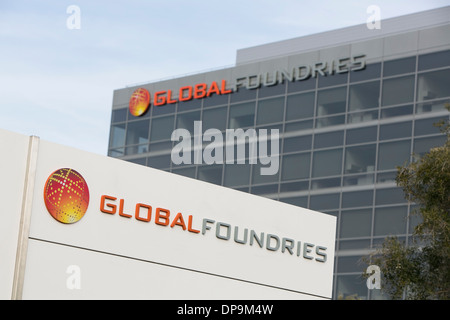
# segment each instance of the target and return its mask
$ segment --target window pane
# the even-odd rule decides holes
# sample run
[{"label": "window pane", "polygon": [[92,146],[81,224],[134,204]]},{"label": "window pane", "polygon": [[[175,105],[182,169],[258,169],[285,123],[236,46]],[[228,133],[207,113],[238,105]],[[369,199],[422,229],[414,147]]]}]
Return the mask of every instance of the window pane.
[{"label": "window pane", "polygon": [[444,51],[433,53],[421,55],[419,57],[418,71],[429,69],[447,66],[450,66],[450,50],[448,51]]},{"label": "window pane", "polygon": [[377,108],[379,104],[380,86],[380,81],[372,81],[374,82],[369,82],[350,86],[349,97],[349,110],[352,111],[356,110],[363,109]]},{"label": "window pane", "polygon": [[127,117],[128,109],[118,109],[112,111],[112,123],[121,122],[122,122],[126,121]]},{"label": "window pane", "polygon": [[282,183],[280,187],[280,192],[290,192],[303,191],[308,190],[309,186],[309,181],[301,181],[297,182],[292,182]]},{"label": "window pane", "polygon": [[408,77],[403,77],[383,80],[383,89],[382,106],[391,105],[412,102],[414,97],[414,76],[406,76]]},{"label": "window pane", "polygon": [[255,110],[255,102],[250,102],[248,103],[238,104],[230,106],[230,113],[229,128],[234,129],[241,128],[250,127],[254,126]]},{"label": "window pane", "polygon": [[[258,96],[259,98],[272,96],[284,94],[286,91],[286,82],[283,82],[285,83],[270,86],[266,86],[262,85],[259,89]],[[270,75],[268,81],[273,81]]]},{"label": "window pane", "polygon": [[166,105],[158,106],[152,106],[152,116],[166,115],[167,114],[175,113],[176,109],[176,104],[164,104]]},{"label": "window pane", "polygon": [[237,91],[233,92],[233,94],[231,94],[231,103],[241,101],[255,99],[257,90],[253,89],[248,90],[242,87],[239,87]]},{"label": "window pane", "polygon": [[413,114],[413,105],[408,105],[404,106],[401,106],[389,108],[383,108],[381,111],[381,118],[384,119],[388,118],[393,117],[408,115]]},{"label": "window pane", "polygon": [[216,165],[212,166],[211,165],[207,166],[204,166],[198,167],[198,179],[204,181],[212,183],[219,185],[221,185],[222,179],[222,170],[223,166],[221,165]]},{"label": "window pane", "polygon": [[431,148],[441,146],[443,146],[446,140],[446,136],[445,135],[441,135],[441,136],[430,137],[426,138],[415,139],[414,144],[414,154],[417,156],[422,157],[425,153],[429,152]]},{"label": "window pane", "polygon": [[193,111],[195,112],[183,113],[177,115],[177,119],[176,128],[180,128],[187,129],[193,137],[194,133],[194,122],[196,121],[200,121],[200,111]]},{"label": "window pane", "polygon": [[342,84],[346,84],[348,79],[348,73],[344,73],[338,74],[337,73],[329,76],[319,76],[318,79],[318,87],[320,88],[328,86],[332,86]]},{"label": "window pane", "polygon": [[345,192],[342,196],[342,207],[344,208],[361,207],[368,206],[372,206],[373,202],[373,191],[371,190],[367,190],[365,191]]},{"label": "window pane", "polygon": [[213,128],[217,129],[222,131],[226,129],[227,111],[227,107],[221,107],[223,108],[208,109],[203,111],[202,126],[202,130],[205,131],[208,129]]},{"label": "window pane", "polygon": [[385,143],[380,143],[379,145],[378,166],[378,170],[385,170],[396,169],[396,166],[400,166],[409,161],[411,152],[410,150],[411,144],[410,139],[405,141],[401,141]]},{"label": "window pane", "polygon": [[338,125],[346,123],[345,122],[345,115],[340,115],[336,116],[333,116],[321,118],[318,118],[316,121],[316,128]]},{"label": "window pane", "polygon": [[312,173],[313,177],[321,177],[341,174],[342,158],[342,149],[335,149],[333,150],[329,150],[314,152],[313,165],[313,169]]},{"label": "window pane", "polygon": [[173,132],[174,120],[174,116],[170,116],[166,117],[156,118],[152,119],[151,130],[151,141],[164,140],[170,140],[172,132]]},{"label": "window pane", "polygon": [[362,210],[341,211],[340,236],[341,238],[364,237],[370,237],[371,233],[372,209],[360,209]]},{"label": "window pane", "polygon": [[381,125],[380,128],[380,140],[395,139],[397,138],[410,137],[412,132],[412,123],[413,122],[409,121],[407,122],[403,122],[391,124]]},{"label": "window pane", "polygon": [[347,130],[346,137],[347,144],[351,144],[367,142],[374,141],[377,139],[377,129],[376,125],[371,127],[367,127]]},{"label": "window pane", "polygon": [[376,190],[376,199],[375,204],[378,205],[395,204],[402,203],[406,203],[407,201],[405,198],[403,190],[398,187],[396,188],[380,189]]},{"label": "window pane", "polygon": [[311,195],[310,198],[310,209],[315,210],[321,210],[334,209],[339,208],[339,204],[340,196],[339,194],[324,194],[322,195]]},{"label": "window pane", "polygon": [[367,64],[365,68],[365,69],[350,72],[350,81],[352,82],[366,80],[372,79],[379,78],[381,73],[381,63],[376,63],[372,64]]},{"label": "window pane", "polygon": [[314,77],[308,77],[310,78],[304,80],[291,82],[288,83],[288,93],[301,91],[315,89],[316,85],[316,78]]},{"label": "window pane", "polygon": [[406,233],[406,227],[407,207],[403,206],[399,207],[375,208],[374,231],[374,235],[377,236],[391,235],[402,234]]},{"label": "window pane", "polygon": [[189,167],[187,168],[181,168],[173,169],[172,172],[173,173],[181,175],[186,177],[195,178],[196,170],[196,168],[194,167]]},{"label": "window pane", "polygon": [[375,143],[371,145],[367,145],[351,147],[347,147],[345,153],[345,173],[349,174],[367,172],[373,172],[375,168],[376,147]]},{"label": "window pane", "polygon": [[283,149],[285,153],[290,152],[302,151],[311,149],[312,142],[312,138],[311,134],[306,136],[302,136],[289,138],[285,138],[284,140],[284,144]]},{"label": "window pane", "polygon": [[169,168],[171,163],[171,155],[169,154],[165,154],[167,155],[154,156],[148,157],[147,164],[150,167],[161,169]]},{"label": "window pane", "polygon": [[127,145],[138,144],[143,144],[148,143],[149,129],[149,122],[148,120],[144,120],[142,121],[137,121],[129,122],[127,128],[127,132],[126,143]]},{"label": "window pane", "polygon": [[279,169],[275,174],[267,175],[262,175],[261,172],[261,168],[266,168],[270,167],[270,164],[266,164],[262,165],[259,161],[257,164],[253,164],[252,167],[252,182],[255,184],[262,183],[277,182],[279,179]]},{"label": "window pane", "polygon": [[314,98],[315,100],[314,92],[310,92],[308,93],[288,96],[287,100],[286,121],[305,118],[314,117]]},{"label": "window pane", "polygon": [[391,76],[401,74],[414,72],[415,71],[416,61],[416,57],[414,56],[415,57],[410,57],[401,59],[393,60],[384,62],[383,75],[384,77]]},{"label": "window pane", "polygon": [[448,85],[450,82],[450,69],[420,74],[418,76],[417,101],[429,100],[446,97],[450,96],[450,86]]},{"label": "window pane", "polygon": [[224,185],[230,187],[244,185],[242,186],[249,185],[250,173],[250,169],[251,165],[249,164],[228,164],[230,165],[225,165],[225,170]]},{"label": "window pane", "polygon": [[322,90],[318,92],[317,115],[320,116],[332,115],[333,114],[342,113],[346,111],[346,87],[342,87],[338,88],[330,89],[326,90]]},{"label": "window pane", "polygon": [[110,148],[114,148],[116,147],[123,146],[125,143],[125,124],[121,124],[119,125],[113,125],[111,128]]},{"label": "window pane", "polygon": [[323,148],[336,146],[341,146],[343,143],[344,131],[339,131],[337,132],[333,132],[318,134],[315,135],[314,140],[314,148]]},{"label": "window pane", "polygon": [[[337,276],[336,291],[334,299],[338,300],[355,299],[366,299],[368,294],[368,290],[366,284],[366,279],[363,279],[361,275],[362,270],[358,275],[341,275]],[[341,257],[338,262],[341,264]]]},{"label": "window pane", "polygon": [[308,178],[310,171],[310,153],[304,153],[300,154],[288,155],[283,156],[282,163],[282,180],[284,181],[297,179]]},{"label": "window pane", "polygon": [[284,97],[278,97],[278,98],[263,100],[258,101],[257,118],[256,124],[258,125],[270,123],[282,122],[284,115]]},{"label": "window pane", "polygon": [[313,120],[305,120],[307,121],[302,121],[290,123],[286,123],[285,126],[285,132],[298,132],[304,130],[313,128]]},{"label": "window pane", "polygon": [[301,207],[306,208],[307,208],[308,202],[308,197],[306,196],[302,197],[297,197],[285,198],[281,198],[280,201],[286,203]]}]

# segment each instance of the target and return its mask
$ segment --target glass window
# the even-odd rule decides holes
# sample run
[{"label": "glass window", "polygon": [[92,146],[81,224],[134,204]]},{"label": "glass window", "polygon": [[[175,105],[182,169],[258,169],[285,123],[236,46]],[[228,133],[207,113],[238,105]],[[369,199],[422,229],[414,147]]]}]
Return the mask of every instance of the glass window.
[{"label": "glass window", "polygon": [[137,121],[129,122],[127,126],[126,144],[128,145],[139,144],[145,144],[149,142],[148,138],[149,134],[149,122],[148,120],[144,120],[142,121]]},{"label": "glass window", "polygon": [[358,210],[346,210],[341,212],[340,229],[340,238],[366,237],[370,237],[371,233],[372,215],[372,209],[362,209]]},{"label": "glass window", "polygon": [[379,119],[378,118],[378,110],[371,110],[373,111],[356,112],[350,113],[348,116],[348,123],[356,123],[370,121]]},{"label": "glass window", "polygon": [[263,183],[276,182],[279,180],[279,169],[275,174],[267,175],[262,175],[261,172],[261,168],[267,168],[271,165],[267,164],[262,165],[259,161],[257,164],[253,164],[252,167],[252,183],[255,184]]},{"label": "glass window", "polygon": [[125,131],[126,126],[124,122],[123,124],[113,125],[111,128],[110,147],[111,148],[113,148],[125,145],[125,137],[126,129]]},{"label": "glass window", "polygon": [[302,151],[311,149],[312,142],[312,138],[311,134],[306,136],[301,136],[289,138],[285,138],[284,141],[283,149],[285,153]]},{"label": "glass window", "polygon": [[415,57],[411,57],[394,60],[384,62],[383,73],[384,77],[397,75],[407,73],[411,73],[415,71],[416,61],[416,57],[414,56]]},{"label": "glass window", "polygon": [[322,177],[336,175],[340,175],[342,167],[342,149],[335,149],[331,150],[318,151],[314,152],[312,177]]},{"label": "glass window", "polygon": [[354,129],[348,129],[346,133],[346,144],[352,144],[368,142],[375,141],[377,140],[377,128],[376,126],[372,126],[370,127],[366,127]]},{"label": "glass window", "polygon": [[445,106],[449,104],[450,100],[448,99],[443,99],[445,100],[433,101],[429,101],[425,103],[421,103],[417,105],[416,113],[423,113],[434,112],[443,111],[445,110]]},{"label": "glass window", "polygon": [[289,93],[301,91],[310,90],[315,89],[316,85],[316,78],[314,77],[308,77],[310,78],[304,80],[291,82],[288,83],[288,91]]},{"label": "glass window", "polygon": [[341,179],[340,177],[338,178],[332,178],[320,179],[316,179],[311,181],[311,189],[318,189],[329,188],[340,187],[341,185]]},{"label": "glass window", "polygon": [[342,84],[346,84],[348,79],[348,73],[344,73],[338,74],[337,73],[332,75],[326,76],[319,76],[318,79],[318,87],[320,88],[324,87],[337,85]]},{"label": "glass window", "polygon": [[136,164],[142,165],[146,165],[146,158],[138,158],[136,159],[131,159],[126,161],[129,162]]},{"label": "glass window", "polygon": [[376,63],[372,64],[367,64],[365,68],[366,69],[361,70],[353,71],[350,72],[350,81],[353,82],[367,80],[378,78],[380,77],[381,71],[381,63]]},{"label": "glass window", "polygon": [[352,272],[356,272],[360,273],[356,276],[360,279],[359,281],[364,284],[366,288],[365,292],[367,292],[367,289],[365,281],[362,276],[362,272],[367,269],[367,265],[364,265],[364,264],[361,259],[363,257],[359,256],[340,256],[342,257],[338,257],[338,261],[337,270],[339,273]]},{"label": "glass window", "polygon": [[248,90],[242,87],[239,87],[237,91],[233,92],[231,95],[231,103],[236,102],[254,99],[256,98],[256,94],[257,90],[256,89],[252,89]]},{"label": "glass window", "polygon": [[172,141],[164,141],[160,142],[152,143],[149,145],[149,150],[150,152],[163,151],[170,152],[170,151],[172,148]]},{"label": "glass window", "polygon": [[203,104],[204,108],[212,106],[217,106],[227,104],[228,102],[229,95],[218,95],[214,94],[209,97],[207,97],[203,98]]},{"label": "glass window", "polygon": [[201,108],[202,100],[198,99],[192,99],[194,100],[182,101],[178,102],[178,112],[182,112],[187,111],[199,109]]},{"label": "glass window", "polygon": [[151,130],[151,141],[164,140],[170,140],[174,125],[174,116],[168,116],[166,117],[161,117],[152,119]]},{"label": "glass window", "polygon": [[251,191],[252,194],[261,195],[271,195],[278,194],[278,184],[269,184],[271,185],[256,186],[252,186]]},{"label": "glass window", "polygon": [[336,116],[332,116],[320,118],[317,118],[316,123],[316,128],[320,128],[325,127],[338,125],[346,123],[345,122],[345,115],[340,115]]},{"label": "glass window", "polygon": [[407,77],[402,77],[383,80],[382,106],[391,105],[412,102],[414,98],[414,76],[405,76]]},{"label": "glass window", "polygon": [[414,142],[414,155],[421,157],[425,154],[429,152],[431,148],[436,147],[443,146],[446,140],[446,136],[445,135],[441,135],[441,136],[430,137],[426,138],[415,139]]},{"label": "glass window", "polygon": [[402,166],[405,162],[409,162],[411,151],[410,152],[411,143],[409,139],[405,141],[399,141],[379,144],[378,165],[378,170],[387,170],[396,169],[397,166]]},{"label": "glass window", "polygon": [[117,109],[112,111],[112,123],[121,122],[127,121],[126,120],[127,118],[128,108],[124,108],[126,109]]},{"label": "glass window", "polygon": [[222,181],[222,170],[223,166],[221,165],[210,165],[206,166],[199,166],[198,169],[198,179],[204,181],[212,183],[219,185],[221,185]]},{"label": "glass window", "polygon": [[[278,95],[285,94],[286,90],[286,82],[283,82],[285,83],[269,86],[261,86],[259,89],[258,97],[260,98],[262,97],[266,97]],[[273,81],[271,79],[271,76],[269,76],[269,81]]]},{"label": "glass window", "polygon": [[375,204],[378,205],[396,204],[399,203],[404,203],[408,202],[406,201],[404,193],[402,189],[398,187],[394,188],[380,189],[376,190],[376,199]]},{"label": "glass window", "polygon": [[321,210],[334,209],[339,208],[340,196],[339,192],[335,194],[331,194],[311,195],[310,198],[310,209],[319,211]]},{"label": "glass window", "polygon": [[304,130],[313,128],[313,120],[308,120],[304,121],[300,121],[291,123],[286,123],[285,126],[285,132],[298,132]]},{"label": "glass window", "polygon": [[287,100],[286,121],[305,118],[314,117],[314,104],[315,96],[314,92],[309,92],[307,93],[287,96]]},{"label": "glass window", "polygon": [[152,156],[148,157],[147,164],[147,166],[158,169],[161,169],[170,168],[171,162],[171,155],[169,154],[165,154],[167,155]]},{"label": "glass window", "polygon": [[410,121],[406,122],[401,122],[390,124],[381,125],[380,128],[380,140],[384,140],[393,139],[399,138],[410,137],[412,132],[412,123],[413,122]]},{"label": "glass window", "polygon": [[217,129],[222,131],[226,129],[227,113],[227,107],[223,107],[219,108],[209,109],[203,111],[202,122],[202,130],[205,131],[212,128]]},{"label": "glass window", "polygon": [[450,86],[448,85],[450,82],[450,69],[445,69],[445,70],[423,73],[418,75],[417,100],[419,101],[428,100],[446,97],[450,97]]},{"label": "glass window", "polygon": [[380,81],[373,81],[359,84],[351,85],[349,93],[349,110],[351,111],[363,109],[377,108],[379,106],[380,86]]},{"label": "glass window", "polygon": [[[368,290],[366,284],[366,279],[362,278],[361,274],[362,270],[358,275],[341,275],[337,276],[336,287],[335,300],[343,300],[360,299],[365,300],[368,295]],[[338,260],[340,264],[345,263],[342,258]],[[345,271],[346,270],[345,266],[342,267]],[[357,263],[357,260],[352,262]]]},{"label": "glass window", "polygon": [[344,131],[338,131],[336,132],[330,132],[318,134],[317,133],[314,137],[314,148],[318,149],[319,148],[323,148],[336,146],[341,146],[343,143]]},{"label": "glass window", "polygon": [[308,178],[310,173],[310,159],[311,153],[300,153],[302,154],[284,155],[282,159],[282,180],[284,181],[297,179]]},{"label": "glass window", "polygon": [[407,106],[402,106],[387,108],[383,108],[381,111],[381,119],[383,119],[400,116],[408,115],[413,114],[413,105],[405,105]]},{"label": "glass window", "polygon": [[398,207],[375,208],[374,227],[374,236],[379,236],[405,234],[406,230],[407,206],[402,206]]},{"label": "glass window", "polygon": [[290,204],[301,207],[306,208],[307,208],[308,204],[308,197],[306,196],[302,196],[304,197],[296,197],[284,198],[280,198],[280,201],[285,203]]},{"label": "glass window", "polygon": [[241,186],[249,185],[250,179],[250,170],[251,164],[225,164],[225,168],[224,185],[230,187],[238,186],[243,185]]},{"label": "glass window", "polygon": [[344,192],[342,195],[342,208],[362,207],[367,206],[372,206],[373,202],[373,191],[371,190],[364,190],[366,191]]},{"label": "glass window", "polygon": [[108,156],[113,157],[120,157],[124,155],[124,148],[120,148],[116,149],[112,149],[108,151]]},{"label": "glass window", "polygon": [[162,115],[171,114],[176,112],[176,104],[164,104],[166,105],[158,106],[152,106],[152,117]]},{"label": "glass window", "polygon": [[373,184],[374,182],[374,174],[357,174],[355,175],[345,176],[343,180],[343,185],[346,186],[365,185]]},{"label": "glass window", "polygon": [[366,145],[351,147],[347,147],[345,153],[345,173],[350,174],[366,172],[373,172],[375,169],[376,147],[375,143],[370,145]]},{"label": "glass window", "polygon": [[450,66],[450,50],[446,51],[442,51],[433,53],[425,54],[419,56],[418,70],[420,71],[428,69],[438,68],[441,67]]},{"label": "glass window", "polygon": [[194,134],[194,122],[196,121],[200,121],[200,111],[193,111],[195,112],[182,113],[177,115],[177,119],[176,128],[180,128],[187,129],[190,133],[192,137]]},{"label": "glass window", "polygon": [[256,125],[259,125],[271,123],[282,122],[284,115],[284,97],[280,97],[276,98],[263,100],[258,101]]},{"label": "glass window", "polygon": [[229,128],[234,129],[241,128],[250,127],[254,126],[255,110],[255,102],[247,102],[249,103],[236,104],[230,106],[230,111]]},{"label": "glass window", "polygon": [[346,111],[346,95],[347,87],[339,87],[341,88],[336,88],[318,91],[317,116],[324,116],[331,115],[339,113],[342,113]]},{"label": "glass window", "polygon": [[282,183],[280,186],[280,192],[290,192],[303,191],[308,190],[309,186],[309,181],[301,181],[297,182],[290,182]]},{"label": "glass window", "polygon": [[172,169],[172,173],[178,174],[183,176],[191,178],[195,178],[196,172],[196,168],[194,167],[188,167],[186,168],[182,168]]}]

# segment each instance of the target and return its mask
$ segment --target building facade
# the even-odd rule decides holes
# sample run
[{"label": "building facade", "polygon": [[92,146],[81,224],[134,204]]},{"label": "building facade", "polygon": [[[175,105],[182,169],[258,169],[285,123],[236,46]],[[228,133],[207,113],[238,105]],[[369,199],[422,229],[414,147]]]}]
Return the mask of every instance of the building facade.
[{"label": "building facade", "polygon": [[[114,91],[108,155],[125,160],[330,214],[338,217],[333,292],[334,299],[356,298],[365,299],[384,298],[378,290],[369,290],[361,275],[366,267],[359,260],[389,235],[396,235],[408,243],[417,220],[409,215],[415,206],[406,201],[402,191],[395,183],[396,168],[419,157],[433,147],[444,144],[445,136],[432,124],[450,115],[444,106],[450,102],[450,6],[437,9],[382,21],[380,30],[372,30],[362,25],[240,50],[234,67],[123,88]],[[265,163],[261,160],[252,161],[249,140],[244,158],[234,162],[218,161],[213,163],[196,159],[195,145],[200,148],[200,156],[212,139],[195,140],[196,121],[201,121],[202,133],[209,129],[222,133],[225,141],[227,129],[254,129],[257,135],[263,129],[279,131],[279,157],[275,174],[262,174]],[[190,160],[175,164],[171,156],[179,141],[171,138],[175,129],[185,129],[192,135]],[[136,116],[130,113],[130,97],[141,87],[149,92],[150,106],[144,114]],[[275,155],[275,144],[266,151]]]}]

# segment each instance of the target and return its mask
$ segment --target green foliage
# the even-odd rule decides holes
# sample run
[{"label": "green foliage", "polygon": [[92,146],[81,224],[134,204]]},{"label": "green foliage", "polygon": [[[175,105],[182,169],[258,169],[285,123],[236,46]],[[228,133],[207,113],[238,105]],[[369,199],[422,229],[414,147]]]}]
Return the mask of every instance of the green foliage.
[{"label": "green foliage", "polygon": [[387,238],[380,249],[367,257],[366,261],[379,266],[382,272],[382,290],[394,299],[450,299],[450,138],[450,125],[448,120],[436,124],[447,137],[445,144],[440,147],[433,148],[422,157],[403,167],[399,167],[396,180],[398,186],[402,187],[408,200],[417,204],[420,208],[413,213],[419,216],[422,222],[417,225],[413,234],[414,242],[406,246],[395,237]]}]

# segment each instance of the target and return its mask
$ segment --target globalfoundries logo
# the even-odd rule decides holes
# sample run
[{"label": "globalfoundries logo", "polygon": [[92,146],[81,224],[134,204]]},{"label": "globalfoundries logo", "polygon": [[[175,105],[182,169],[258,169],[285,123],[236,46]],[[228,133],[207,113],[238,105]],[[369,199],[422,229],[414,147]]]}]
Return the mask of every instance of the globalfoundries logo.
[{"label": "globalfoundries logo", "polygon": [[46,207],[51,216],[61,223],[69,224],[77,222],[83,217],[87,210],[89,203],[89,191],[87,183],[81,174],[74,170],[69,168],[61,168],[52,173],[48,178],[45,184],[44,191],[44,199]]},{"label": "globalfoundries logo", "polygon": [[145,114],[149,107],[150,103],[150,95],[149,91],[143,88],[138,88],[140,89],[135,90],[131,96],[129,102],[129,110],[132,115],[137,117],[142,115]]}]

